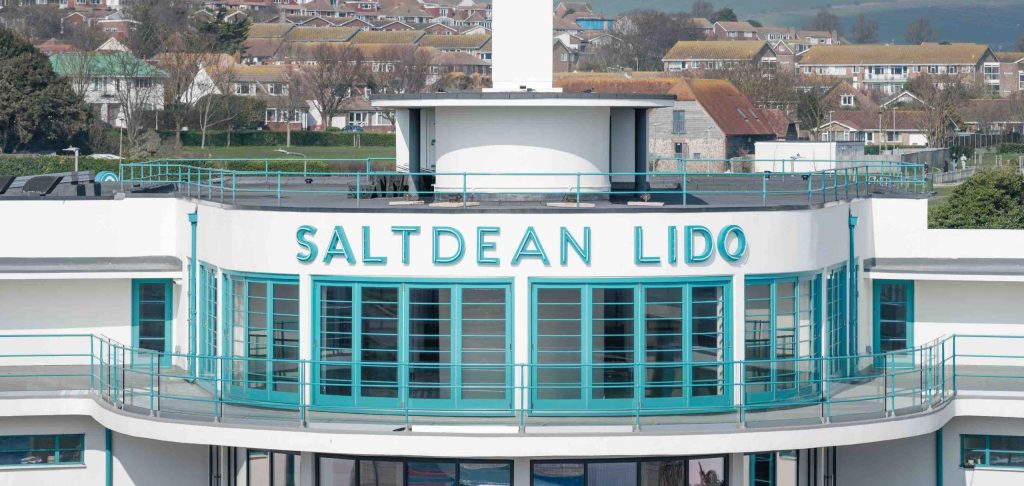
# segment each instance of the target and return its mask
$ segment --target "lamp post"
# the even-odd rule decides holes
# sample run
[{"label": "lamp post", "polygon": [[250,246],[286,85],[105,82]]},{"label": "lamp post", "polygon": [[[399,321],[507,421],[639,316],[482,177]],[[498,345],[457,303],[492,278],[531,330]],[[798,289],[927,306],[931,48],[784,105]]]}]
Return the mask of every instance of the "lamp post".
[{"label": "lamp post", "polygon": [[79,157],[80,149],[77,147],[71,146],[62,150],[63,151],[74,152],[74,171],[76,174],[79,170]]},{"label": "lamp post", "polygon": [[278,149],[274,151],[288,156],[301,156],[303,159],[303,176],[305,177],[307,176],[308,160],[306,155],[301,153],[293,152],[283,149]]}]

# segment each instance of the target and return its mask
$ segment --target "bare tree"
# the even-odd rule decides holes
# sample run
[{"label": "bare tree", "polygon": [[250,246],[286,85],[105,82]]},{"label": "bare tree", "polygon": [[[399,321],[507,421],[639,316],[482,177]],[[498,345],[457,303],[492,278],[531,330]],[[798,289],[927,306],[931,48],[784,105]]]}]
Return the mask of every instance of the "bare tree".
[{"label": "bare tree", "polygon": [[690,14],[694,17],[708,19],[715,13],[713,4],[705,0],[696,0],[691,6]]},{"label": "bare tree", "polygon": [[286,67],[284,81],[284,93],[276,101],[274,106],[277,110],[280,118],[280,113],[285,112],[283,120],[286,126],[286,147],[291,147],[292,122],[296,121],[295,113],[300,112],[308,106],[306,100],[306,92],[304,84],[304,78],[301,71],[297,65],[290,64]]},{"label": "bare tree", "polygon": [[371,84],[377,89],[393,93],[410,93],[421,92],[430,84],[438,80],[436,75],[437,69],[436,63],[439,57],[437,52],[412,45],[390,45],[380,52],[377,59],[376,69],[372,69],[373,80]]},{"label": "bare tree", "polygon": [[99,77],[97,55],[91,51],[86,52],[68,52],[55,55],[51,59],[56,71],[60,72],[68,81],[75,93],[83,97],[87,95],[94,82],[103,82]]},{"label": "bare tree", "polygon": [[198,118],[201,135],[201,146],[205,148],[206,144],[208,131],[213,127],[230,120],[227,114],[223,114],[219,112],[218,96],[233,94],[236,77],[236,73],[234,64],[213,63],[203,67],[202,75],[197,77],[196,91],[199,98],[194,105]]},{"label": "bare tree", "polygon": [[321,116],[322,124],[324,130],[331,125],[332,120],[340,113],[345,98],[359,88],[366,85],[366,64],[360,50],[352,46],[339,46],[323,43],[313,48],[310,59],[313,63],[302,67],[300,81],[309,99],[314,103]]},{"label": "bare tree", "polygon": [[703,40],[705,36],[703,30],[696,25],[689,14],[683,13],[670,14],[651,10],[641,10],[628,13],[617,21],[611,35],[613,39],[591,49],[581,61],[581,65],[590,70],[615,70],[628,69],[661,71],[662,66],[662,58],[678,41],[689,40]]},{"label": "bare tree", "polygon": [[830,11],[826,9],[822,9],[804,26],[808,30],[825,31],[830,32],[841,33],[841,26],[838,17]]},{"label": "bare tree", "polygon": [[926,42],[933,42],[937,40],[937,34],[932,28],[929,21],[924,18],[920,18],[908,24],[905,35],[905,39],[908,44],[920,44]]},{"label": "bare tree", "polygon": [[869,44],[878,42],[878,22],[862,13],[857,16],[853,24],[851,31],[852,41],[859,44]]},{"label": "bare tree", "polygon": [[949,138],[951,125],[960,118],[960,112],[967,104],[970,99],[980,97],[982,90],[977,84],[961,76],[953,75],[922,75],[911,80],[905,84],[905,89],[915,94],[923,102],[925,117],[924,122],[929,145],[935,147],[944,146]]},{"label": "bare tree", "polygon": [[120,109],[115,122],[123,128],[129,147],[135,149],[139,140],[139,136],[143,129],[144,112],[161,108],[163,101],[163,84],[165,73],[127,52],[118,52],[105,55],[104,63],[108,66],[110,78],[107,82],[113,83],[113,92]]},{"label": "bare tree", "polygon": [[158,65],[166,74],[164,86],[165,110],[171,118],[175,128],[175,147],[181,147],[181,133],[193,107],[202,95],[203,91],[196,89],[197,76],[202,68],[221,62],[217,55],[209,52],[204,38],[192,32],[185,31],[172,35],[165,47],[165,52],[158,55]]}]

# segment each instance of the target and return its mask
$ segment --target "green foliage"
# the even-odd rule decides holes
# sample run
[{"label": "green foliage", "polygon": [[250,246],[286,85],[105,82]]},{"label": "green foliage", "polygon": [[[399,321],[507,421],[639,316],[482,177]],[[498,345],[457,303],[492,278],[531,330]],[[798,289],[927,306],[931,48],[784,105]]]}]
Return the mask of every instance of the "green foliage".
[{"label": "green foliage", "polygon": [[723,21],[737,21],[738,19],[735,13],[731,8],[726,7],[714,12],[708,20],[713,23]]},{"label": "green foliage", "polygon": [[982,171],[971,177],[955,189],[945,201],[930,205],[929,226],[933,228],[950,229],[1024,229],[1024,179],[1017,169],[1006,168]]},{"label": "green foliage", "polygon": [[1018,154],[1020,153],[1024,153],[1024,143],[1005,143],[998,146],[998,152],[1003,154],[1008,153],[1014,153]]},{"label": "green foliage", "polygon": [[[357,134],[360,140],[360,145],[367,147],[395,147],[395,135],[382,133],[363,133],[359,134],[345,133],[338,131],[293,131],[291,135],[292,146],[300,147],[304,146],[327,147],[331,146],[348,147],[354,146],[354,140]],[[286,133],[269,131],[238,131],[231,134],[231,146],[284,146],[286,142]],[[224,132],[207,132],[206,145],[212,147],[222,147],[228,145],[228,134]],[[188,146],[199,146],[201,142],[201,133],[197,131],[182,132],[182,144]],[[176,134],[172,131],[162,131],[161,135],[165,143],[172,143]]]},{"label": "green foliage", "polygon": [[75,94],[67,80],[57,76],[53,71],[49,60],[29,43],[8,30],[0,28],[0,152],[55,150],[65,147],[69,144],[82,144],[86,142],[86,134],[91,118],[89,108],[79,96]]},{"label": "green foliage", "polygon": [[227,8],[221,7],[217,10],[215,19],[209,22],[201,22],[197,27],[198,32],[207,37],[214,52],[233,54],[243,50],[243,45],[247,37],[251,22],[248,18],[239,22],[233,22],[224,20],[228,13]]},{"label": "green foliage", "polygon": [[[37,157],[0,155],[0,175],[17,176],[23,176],[70,172],[74,170],[74,158],[69,156],[45,156]],[[113,160],[103,160],[80,157],[79,169],[94,172],[104,171],[118,172],[121,161]]]}]

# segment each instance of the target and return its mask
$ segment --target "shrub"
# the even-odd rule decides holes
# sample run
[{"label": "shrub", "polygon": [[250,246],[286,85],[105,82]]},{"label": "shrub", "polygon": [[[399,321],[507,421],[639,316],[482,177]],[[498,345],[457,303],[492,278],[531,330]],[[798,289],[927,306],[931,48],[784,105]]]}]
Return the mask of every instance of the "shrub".
[{"label": "shrub", "polygon": [[981,171],[976,174],[954,189],[953,193],[944,201],[931,205],[929,213],[929,226],[934,228],[955,229],[1024,229],[1024,179],[1017,168],[1004,168]]}]

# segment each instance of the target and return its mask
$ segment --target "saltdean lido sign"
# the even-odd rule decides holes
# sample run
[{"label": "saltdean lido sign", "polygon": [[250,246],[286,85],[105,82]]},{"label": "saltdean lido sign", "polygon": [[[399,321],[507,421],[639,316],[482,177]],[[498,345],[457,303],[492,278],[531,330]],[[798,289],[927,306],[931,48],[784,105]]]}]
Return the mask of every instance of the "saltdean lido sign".
[{"label": "saltdean lido sign", "polygon": [[[432,256],[430,262],[435,265],[454,265],[475,256],[476,264],[494,266],[509,263],[514,266],[531,260],[547,266],[554,264],[566,266],[572,262],[591,263],[595,241],[589,226],[571,229],[562,226],[557,237],[542,238],[534,227],[528,227],[514,235],[518,244],[502,249],[499,244],[507,235],[507,230],[497,227],[477,227],[471,232],[446,226],[423,227],[419,226],[363,227],[357,228],[338,226],[326,229],[305,225],[296,230],[297,260],[302,263],[384,265],[399,259],[403,265],[410,265],[414,251],[422,245],[430,245]],[[747,251],[747,242],[743,229],[736,225],[728,225],[715,232],[704,226],[668,226],[667,241],[659,244],[645,234],[645,227],[633,227],[632,257],[634,265],[697,264],[711,261],[716,255],[728,262],[741,262]],[[373,243],[380,238],[393,238],[392,256],[380,250]],[[353,251],[352,238],[362,241],[360,251]]]}]

